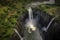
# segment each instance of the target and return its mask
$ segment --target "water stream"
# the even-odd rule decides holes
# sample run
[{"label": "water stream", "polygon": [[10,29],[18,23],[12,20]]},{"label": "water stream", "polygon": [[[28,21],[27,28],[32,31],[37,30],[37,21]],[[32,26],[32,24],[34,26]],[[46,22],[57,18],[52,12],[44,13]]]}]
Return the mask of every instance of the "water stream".
[{"label": "water stream", "polygon": [[29,21],[32,21],[33,20],[33,16],[32,9],[30,6],[28,9],[29,14],[28,12],[29,16]]},{"label": "water stream", "polygon": [[29,5],[28,3],[26,7],[37,7],[38,5],[45,4],[55,4],[55,0],[48,0],[50,1],[45,1],[41,2],[37,1],[38,2],[31,2]]},{"label": "water stream", "polygon": [[51,25],[52,23],[55,19],[55,18],[54,16],[48,24],[47,27],[43,27],[42,30],[46,32],[47,32],[47,31]]},{"label": "water stream", "polygon": [[19,36],[20,40],[24,40],[23,39],[17,30],[18,29],[14,29],[14,30],[18,36]]}]

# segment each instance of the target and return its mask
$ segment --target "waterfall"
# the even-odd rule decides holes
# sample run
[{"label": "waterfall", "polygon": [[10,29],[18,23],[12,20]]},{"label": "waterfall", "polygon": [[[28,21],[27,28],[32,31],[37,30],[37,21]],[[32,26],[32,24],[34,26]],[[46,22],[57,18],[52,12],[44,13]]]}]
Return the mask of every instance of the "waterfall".
[{"label": "waterfall", "polygon": [[28,9],[28,13],[29,17],[27,22],[26,20],[26,24],[25,27],[27,28],[24,32],[24,39],[27,40],[43,40],[43,39],[38,28],[36,27],[37,19],[38,19],[37,16],[34,20],[33,15],[32,8],[30,6]]},{"label": "waterfall", "polygon": [[47,26],[48,27],[43,27],[42,30],[46,32],[47,32],[47,31],[52,23],[55,19],[55,17],[53,17]]},{"label": "waterfall", "polygon": [[[39,29],[36,27],[36,23],[37,23],[36,19],[33,19],[33,12],[32,12],[32,8],[31,7],[33,6],[33,7],[35,7],[41,4],[54,4],[55,2],[54,0],[50,0],[50,1],[44,1],[44,2],[33,2],[33,3],[31,3],[26,6],[28,7],[28,15],[29,15],[29,18],[25,25],[26,27],[27,28],[26,30],[24,30],[24,34],[23,34],[24,35],[24,38],[23,39],[17,30],[17,29],[14,29],[15,32],[16,32],[17,35],[18,35],[21,40],[43,40],[42,36],[41,36]],[[52,22],[51,24],[55,18],[52,19],[46,28],[43,28],[44,31],[47,31]],[[27,30],[27,29],[29,29]]]},{"label": "waterfall", "polygon": [[37,1],[38,2],[32,2],[26,5],[28,6],[25,7],[36,7],[42,4],[55,4],[55,0],[48,0],[50,1],[45,1],[41,2]]},{"label": "waterfall", "polygon": [[23,40],[23,39],[17,30],[18,29],[14,29],[14,30],[21,40]]},{"label": "waterfall", "polygon": [[30,29],[32,29],[33,32],[36,28],[35,25],[35,20],[33,18],[33,14],[31,6],[30,8],[29,6],[28,11],[29,18],[28,21],[26,23],[26,27],[28,28],[28,32],[31,33]]},{"label": "waterfall", "polygon": [[29,20],[32,21],[33,20],[33,16],[32,9],[30,6],[28,9],[29,14],[28,12],[29,18]]}]

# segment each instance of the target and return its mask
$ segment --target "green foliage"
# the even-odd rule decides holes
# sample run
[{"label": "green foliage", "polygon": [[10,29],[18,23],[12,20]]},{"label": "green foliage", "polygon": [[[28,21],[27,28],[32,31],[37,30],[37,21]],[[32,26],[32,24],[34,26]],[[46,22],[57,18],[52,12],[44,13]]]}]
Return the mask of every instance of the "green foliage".
[{"label": "green foliage", "polygon": [[53,16],[57,14],[58,7],[59,9],[60,7],[59,6],[51,5],[40,5],[40,9],[44,10],[45,11],[50,15],[54,15]]},{"label": "green foliage", "polygon": [[59,22],[60,24],[60,6],[52,5],[40,5],[40,9],[41,9],[46,12],[50,15],[51,15],[56,17],[56,22]]},{"label": "green foliage", "polygon": [[[1,0],[0,3],[0,40],[10,40],[10,38],[14,31],[13,28],[15,28],[16,23],[18,18],[20,15],[21,14],[23,13],[24,9],[23,4],[21,3],[16,3],[20,1],[14,2],[16,1],[11,2],[13,1],[6,1],[2,0],[4,1]],[[20,6],[19,7],[19,5],[20,5]]]}]

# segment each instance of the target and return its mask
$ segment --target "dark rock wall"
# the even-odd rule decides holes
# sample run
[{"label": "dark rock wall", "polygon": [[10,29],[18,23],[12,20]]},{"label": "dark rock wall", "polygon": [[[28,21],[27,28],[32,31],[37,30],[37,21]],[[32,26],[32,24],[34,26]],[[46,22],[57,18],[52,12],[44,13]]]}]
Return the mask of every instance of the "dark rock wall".
[{"label": "dark rock wall", "polygon": [[55,0],[57,6],[58,4],[60,7],[60,0]]}]

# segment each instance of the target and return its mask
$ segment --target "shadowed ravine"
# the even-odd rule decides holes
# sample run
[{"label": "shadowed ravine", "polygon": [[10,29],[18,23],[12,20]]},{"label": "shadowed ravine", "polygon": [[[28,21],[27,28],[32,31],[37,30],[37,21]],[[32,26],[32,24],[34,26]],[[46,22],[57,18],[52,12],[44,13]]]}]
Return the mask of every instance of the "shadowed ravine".
[{"label": "shadowed ravine", "polygon": [[[33,19],[34,21],[33,22],[34,22],[34,24],[37,24],[33,26],[36,27],[36,30],[32,30],[29,26],[28,27],[25,26],[26,23],[29,23],[29,14],[28,14],[28,11],[25,12],[25,14],[22,15],[19,17],[19,19],[18,19],[18,24],[19,24],[16,28],[21,37],[25,40],[35,40],[36,38],[38,40],[40,39],[40,40],[53,40],[53,39],[58,39],[59,38],[59,33],[58,33],[59,31],[58,30],[60,29],[59,27],[60,27],[60,24],[56,23],[55,18],[54,16],[48,15],[49,14],[37,8],[32,8],[32,11],[33,13],[32,14],[33,14]],[[21,38],[20,39],[16,32],[14,33],[13,40],[21,40]],[[48,30],[47,31],[40,30],[45,27],[45,28],[48,28]],[[28,20],[28,21],[25,21]],[[50,25],[48,26],[48,25]],[[29,29],[30,28],[30,29]],[[20,31],[19,31],[20,30]],[[58,32],[57,32],[58,31]],[[57,37],[56,36],[57,36]],[[55,38],[56,37],[56,38]]]},{"label": "shadowed ravine", "polygon": [[[42,31],[45,31],[46,32],[54,20],[55,18],[50,19],[50,20],[49,19],[46,19],[49,20],[48,22],[45,23],[48,23],[47,26],[42,26],[42,25],[45,25],[43,24],[46,20],[41,19],[40,17],[43,12],[42,13],[40,12],[40,14],[37,14],[37,16],[34,17],[33,12],[31,7],[28,7],[30,5],[29,3],[27,7],[28,7],[28,16],[27,16],[28,18],[25,19],[24,22],[26,23],[24,24],[24,36],[22,38],[21,35],[19,35],[19,32],[16,32],[16,30],[14,30],[21,40],[46,40],[44,39]],[[48,1],[48,2],[43,2],[43,3],[37,2],[37,4],[34,3],[30,4],[36,6],[41,4],[53,4],[54,2],[52,1],[52,3],[50,3],[51,1]],[[39,27],[37,26],[39,21],[40,21],[41,25]],[[43,21],[40,21],[40,20],[43,20]],[[42,31],[41,31],[41,28],[42,28]],[[43,21],[45,21],[43,22]],[[42,15],[43,16],[43,15]],[[42,22],[42,23],[41,23]]]},{"label": "shadowed ravine", "polygon": [[[39,17],[38,15],[34,17],[33,13],[32,8],[29,7],[28,12],[28,14],[29,18],[25,19],[25,28],[24,33],[24,37],[22,39],[21,34],[20,36],[18,32],[19,31],[15,30],[16,34],[18,35],[21,40],[43,40],[44,37],[41,35],[43,34],[42,31],[47,31],[51,24],[55,18],[52,18],[48,25],[46,25],[48,26],[44,28],[47,30],[45,30],[43,29],[44,27],[42,29],[44,30],[40,31],[40,30],[42,30],[37,27],[38,21],[39,20],[40,22]],[[17,31],[17,32],[16,32],[16,31]]]}]

